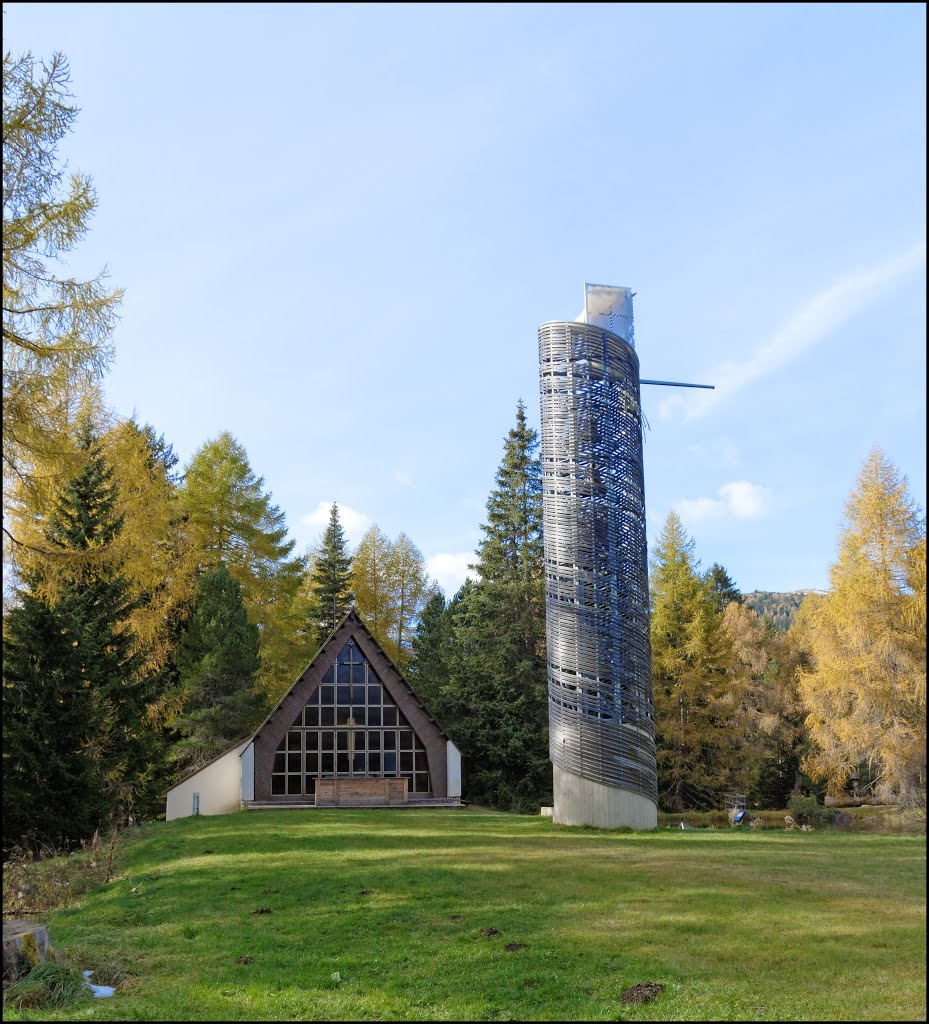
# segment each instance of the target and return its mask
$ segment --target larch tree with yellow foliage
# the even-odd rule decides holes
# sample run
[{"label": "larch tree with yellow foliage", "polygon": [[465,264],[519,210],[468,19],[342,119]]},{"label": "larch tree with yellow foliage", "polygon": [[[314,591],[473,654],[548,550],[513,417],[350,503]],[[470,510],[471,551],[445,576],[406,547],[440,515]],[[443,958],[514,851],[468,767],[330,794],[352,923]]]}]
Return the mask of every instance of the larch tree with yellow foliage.
[{"label": "larch tree with yellow foliage", "polygon": [[391,577],[394,544],[390,539],[376,524],[372,524],[362,538],[352,558],[351,569],[351,588],[355,596],[355,602],[358,612],[381,644],[385,646],[390,634],[390,628],[395,616],[395,597]]},{"label": "larch tree with yellow foliage", "polygon": [[[66,166],[58,154],[59,143],[72,129],[79,110],[71,103],[68,62],[58,53],[46,64],[27,54],[17,57],[5,54],[3,64],[3,314],[3,462],[5,499],[21,500],[23,488],[40,488],[44,505],[51,505],[65,480],[83,467],[83,459],[72,438],[79,408],[107,369],[113,353],[111,338],[123,292],[107,287],[105,271],[85,281],[55,272],[87,231],[97,201],[91,178],[80,173],[65,174]],[[5,536],[15,548],[23,542],[4,523]],[[59,559],[81,560],[82,552],[58,552]]]},{"label": "larch tree with yellow foliage", "polygon": [[811,669],[800,672],[800,695],[808,713],[807,724],[815,746],[804,762],[806,772],[826,780],[830,790],[837,794],[860,764],[866,763],[881,795],[907,803],[924,799],[926,763],[926,542],[925,521],[908,491],[908,483],[882,451],[875,446],[863,464],[857,483],[846,504],[836,562],[830,568],[830,589],[825,596],[812,595],[803,603],[798,624],[814,661]]},{"label": "larch tree with yellow foliage", "polygon": [[185,524],[201,574],[225,564],[231,577],[239,583],[250,621],[258,626],[261,640],[260,686],[276,701],[293,682],[315,652],[309,639],[298,635],[298,626],[307,616],[304,588],[306,559],[292,554],[296,542],[289,538],[284,513],[271,501],[271,494],[264,489],[264,479],[253,472],[244,448],[228,431],[203,444],[188,463],[179,496]]}]

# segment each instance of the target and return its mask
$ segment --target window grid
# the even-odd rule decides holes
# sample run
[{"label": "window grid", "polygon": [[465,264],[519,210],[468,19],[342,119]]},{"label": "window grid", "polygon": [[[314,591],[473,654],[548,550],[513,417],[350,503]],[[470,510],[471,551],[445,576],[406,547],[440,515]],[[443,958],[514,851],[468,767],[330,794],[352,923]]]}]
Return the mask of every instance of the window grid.
[{"label": "window grid", "polygon": [[359,778],[406,777],[411,792],[429,793],[430,782],[425,748],[354,642],[350,640],[338,655],[336,663],[325,674],[322,681],[281,742],[275,755],[272,777],[272,795],[313,796],[317,778],[352,777]]}]

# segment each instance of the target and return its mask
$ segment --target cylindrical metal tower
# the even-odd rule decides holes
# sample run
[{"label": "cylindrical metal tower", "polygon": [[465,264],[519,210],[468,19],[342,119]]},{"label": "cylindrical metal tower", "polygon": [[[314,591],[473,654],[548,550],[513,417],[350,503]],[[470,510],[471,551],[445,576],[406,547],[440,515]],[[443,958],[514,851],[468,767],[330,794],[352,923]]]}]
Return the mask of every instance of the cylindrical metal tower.
[{"label": "cylindrical metal tower", "polygon": [[657,823],[657,795],[651,667],[639,366],[632,335],[632,292],[628,289],[588,285],[580,321],[545,323],[539,329],[547,641],[551,756],[554,767],[554,820],[559,823],[654,829]]}]

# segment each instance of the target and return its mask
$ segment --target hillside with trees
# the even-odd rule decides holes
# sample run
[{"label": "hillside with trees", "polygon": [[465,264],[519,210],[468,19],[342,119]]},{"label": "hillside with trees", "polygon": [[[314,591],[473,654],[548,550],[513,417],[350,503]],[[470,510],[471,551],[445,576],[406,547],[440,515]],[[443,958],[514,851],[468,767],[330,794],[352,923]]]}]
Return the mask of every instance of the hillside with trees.
[{"label": "hillside with trees", "polygon": [[811,590],[798,590],[787,592],[777,592],[755,591],[745,594],[743,598],[745,604],[761,616],[770,620],[776,629],[785,632],[790,629],[802,603],[808,594],[818,592]]}]

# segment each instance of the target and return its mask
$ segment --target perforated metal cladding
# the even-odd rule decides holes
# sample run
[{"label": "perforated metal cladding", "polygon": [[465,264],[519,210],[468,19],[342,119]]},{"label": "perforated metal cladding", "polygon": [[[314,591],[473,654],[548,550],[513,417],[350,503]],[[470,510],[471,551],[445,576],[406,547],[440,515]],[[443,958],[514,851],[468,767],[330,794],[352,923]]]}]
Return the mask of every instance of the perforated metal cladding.
[{"label": "perforated metal cladding", "polygon": [[638,357],[618,334],[584,323],[554,322],[539,327],[545,570],[551,761],[559,767],[593,781],[657,799],[648,601],[647,560]]}]

